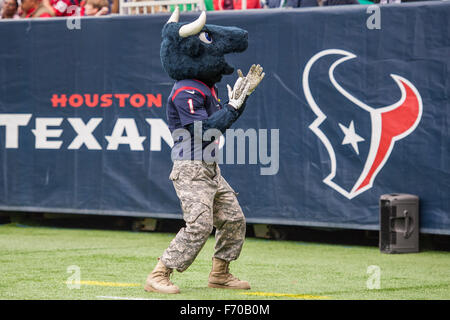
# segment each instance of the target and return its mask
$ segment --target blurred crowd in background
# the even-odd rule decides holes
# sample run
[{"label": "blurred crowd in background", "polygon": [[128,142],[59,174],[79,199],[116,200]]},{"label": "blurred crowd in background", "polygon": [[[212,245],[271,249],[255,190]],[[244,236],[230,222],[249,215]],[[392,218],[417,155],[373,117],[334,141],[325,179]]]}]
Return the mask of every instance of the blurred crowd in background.
[{"label": "blurred crowd in background", "polygon": [[1,14],[1,19],[41,18],[68,16],[96,16],[105,15],[114,12],[119,13],[119,0],[35,0],[0,0]]},{"label": "blurred crowd in background", "polygon": [[[0,13],[1,19],[42,18],[69,16],[98,16],[119,13],[119,0],[0,0]],[[342,5],[357,5],[362,4],[366,5],[375,3],[380,4],[399,3],[404,2],[419,1],[421,0],[376,0],[372,1],[368,0],[246,0],[246,9],[275,8],[291,8]],[[219,10],[242,10],[242,0],[205,0],[205,6],[208,11]],[[175,10],[172,4],[171,6],[161,6],[156,12],[167,12]],[[179,5],[182,11],[192,11],[193,5]],[[133,13],[144,13],[141,7],[140,12]],[[140,1],[138,0],[127,0],[130,1]]]}]

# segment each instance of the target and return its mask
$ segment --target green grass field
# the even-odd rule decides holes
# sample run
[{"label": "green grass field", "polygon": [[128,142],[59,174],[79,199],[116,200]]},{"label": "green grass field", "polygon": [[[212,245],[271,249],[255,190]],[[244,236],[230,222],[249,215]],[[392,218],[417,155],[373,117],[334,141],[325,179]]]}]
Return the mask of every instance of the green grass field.
[{"label": "green grass field", "polygon": [[[145,292],[142,287],[146,277],[156,263],[156,258],[161,254],[173,237],[174,233],[138,233],[123,231],[109,231],[31,227],[9,224],[0,226],[0,299],[110,299],[110,297],[156,299],[193,299],[197,300],[218,299],[392,299],[450,299],[450,252],[427,251],[416,254],[391,255],[381,254],[376,247],[329,245],[290,241],[275,241],[247,238],[240,259],[230,265],[232,273],[242,279],[248,280],[253,288],[249,291],[212,289],[207,287],[208,274],[210,270],[214,241],[211,237],[192,266],[183,273],[175,273],[172,279],[181,289],[181,295],[167,295]],[[368,279],[367,268],[372,265],[379,266],[381,272],[380,289],[368,290],[366,284]],[[81,289],[69,289],[66,283],[71,275],[68,271],[69,266],[79,266],[81,274]]]}]

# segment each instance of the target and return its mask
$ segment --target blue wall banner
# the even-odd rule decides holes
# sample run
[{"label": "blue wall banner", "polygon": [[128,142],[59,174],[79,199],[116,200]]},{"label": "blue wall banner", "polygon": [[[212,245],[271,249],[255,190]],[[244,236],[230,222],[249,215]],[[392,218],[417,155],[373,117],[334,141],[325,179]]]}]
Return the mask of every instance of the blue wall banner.
[{"label": "blue wall banner", "polygon": [[[381,17],[379,28],[368,22],[373,14],[366,6],[350,6],[289,10],[260,10],[220,12],[207,12],[207,24],[237,26],[249,31],[249,46],[246,52],[225,57],[230,64],[245,71],[254,63],[263,65],[266,77],[248,101],[245,112],[232,128],[257,131],[258,152],[247,156],[246,164],[221,164],[222,173],[235,190],[248,222],[375,230],[379,228],[379,197],[388,193],[406,193],[419,195],[421,232],[450,235],[450,2],[423,2],[379,7]],[[181,219],[181,209],[169,177],[171,166],[171,137],[167,126],[165,104],[174,82],[162,69],[159,53],[162,27],[169,17],[166,13],[144,16],[111,16],[81,19],[78,29],[72,21],[61,18],[9,21],[0,21],[0,164],[0,210],[137,216]],[[236,74],[222,78],[218,86],[221,99],[227,101],[226,84],[233,85]],[[180,22],[192,22],[199,13],[181,13]],[[266,143],[270,148],[262,153]]]}]

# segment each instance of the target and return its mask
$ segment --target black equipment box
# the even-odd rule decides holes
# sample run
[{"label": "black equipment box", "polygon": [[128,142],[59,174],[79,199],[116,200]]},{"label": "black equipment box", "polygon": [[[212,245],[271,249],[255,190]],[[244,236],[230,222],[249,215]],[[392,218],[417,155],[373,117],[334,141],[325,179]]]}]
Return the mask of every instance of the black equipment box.
[{"label": "black equipment box", "polygon": [[379,245],[380,251],[384,253],[404,253],[419,252],[419,200],[418,196],[407,194],[385,194],[380,197],[380,222]]}]

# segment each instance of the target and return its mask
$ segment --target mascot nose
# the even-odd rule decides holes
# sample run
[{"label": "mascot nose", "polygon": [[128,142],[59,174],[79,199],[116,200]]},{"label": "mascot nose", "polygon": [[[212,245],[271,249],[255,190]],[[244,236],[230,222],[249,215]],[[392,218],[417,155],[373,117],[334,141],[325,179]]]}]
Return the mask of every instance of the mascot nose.
[{"label": "mascot nose", "polygon": [[224,53],[241,52],[245,51],[247,49],[248,45],[248,32],[245,30],[239,28],[233,27],[229,27],[226,33],[227,35],[227,39],[223,42],[227,44],[226,45],[224,49]]}]

